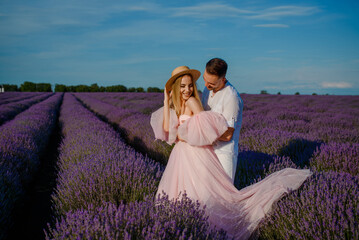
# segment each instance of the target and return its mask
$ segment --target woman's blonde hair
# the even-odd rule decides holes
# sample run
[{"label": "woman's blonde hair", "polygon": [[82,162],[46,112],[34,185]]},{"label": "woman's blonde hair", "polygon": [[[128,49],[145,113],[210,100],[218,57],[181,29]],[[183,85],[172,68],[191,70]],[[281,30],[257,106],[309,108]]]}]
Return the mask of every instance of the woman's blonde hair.
[{"label": "woman's blonde hair", "polygon": [[[178,117],[180,115],[181,107],[181,94],[180,89],[182,78],[182,77],[186,75],[182,75],[176,79],[172,86],[172,95],[170,103],[170,107],[174,109]],[[201,105],[201,102],[197,89],[196,83],[193,82],[193,79],[191,75],[189,73],[188,76],[190,76],[193,84],[193,91],[192,96],[194,96],[199,102]]]}]

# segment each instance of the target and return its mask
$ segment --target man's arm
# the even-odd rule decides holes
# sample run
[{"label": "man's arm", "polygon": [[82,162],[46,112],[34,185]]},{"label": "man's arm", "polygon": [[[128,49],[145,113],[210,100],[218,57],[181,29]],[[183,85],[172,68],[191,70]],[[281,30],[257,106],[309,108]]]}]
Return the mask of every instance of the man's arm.
[{"label": "man's arm", "polygon": [[226,142],[231,141],[232,138],[235,130],[235,123],[237,120],[239,113],[240,113],[239,100],[236,96],[232,95],[228,95],[226,100],[224,110],[222,114],[225,118],[226,119],[229,126],[227,131],[217,140],[221,141],[225,141]]},{"label": "man's arm", "polygon": [[231,140],[233,136],[234,131],[235,129],[231,127],[228,127],[228,129],[223,135],[218,138],[219,141],[224,141],[226,142]]}]

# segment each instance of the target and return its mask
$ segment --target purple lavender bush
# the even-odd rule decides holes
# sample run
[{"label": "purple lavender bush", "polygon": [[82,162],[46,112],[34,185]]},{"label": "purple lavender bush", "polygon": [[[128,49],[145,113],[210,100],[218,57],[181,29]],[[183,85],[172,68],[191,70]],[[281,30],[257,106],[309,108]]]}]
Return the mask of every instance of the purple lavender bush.
[{"label": "purple lavender bush", "polygon": [[53,93],[45,93],[47,94],[36,95],[32,98],[26,99],[19,101],[7,103],[0,106],[0,125],[7,121],[11,119],[18,114],[31,106],[44,100],[53,95]]},{"label": "purple lavender bush", "polygon": [[295,99],[287,96],[263,96],[243,95],[243,100],[248,103],[243,114],[243,124],[240,137],[240,150],[235,183],[238,189],[259,181],[271,173],[285,167],[304,168],[311,167],[316,173],[311,179],[304,183],[303,187],[280,200],[277,206],[260,228],[259,239],[358,239],[358,233],[358,162],[358,134],[359,118],[358,109],[359,99],[355,97],[329,97],[319,98],[307,96]]},{"label": "purple lavender bush", "polygon": [[310,161],[311,166],[315,168],[319,171],[337,171],[350,173],[354,176],[359,176],[359,144],[341,143],[330,143],[321,145],[321,147],[317,149],[313,156],[313,157]]},{"label": "purple lavender bush", "polygon": [[[141,112],[145,114],[149,114],[163,105],[163,97],[164,97],[163,93],[143,93],[123,92],[118,93],[91,93],[87,94],[87,95],[102,101],[123,109],[132,109],[137,112]],[[84,93],[79,93],[82,94]]]},{"label": "purple lavender bush", "polygon": [[355,239],[359,239],[359,229],[358,225],[359,213],[359,178],[346,173],[334,172],[316,172],[310,179],[306,181],[298,191],[293,192],[280,200],[274,210],[269,217],[264,220],[259,229],[259,239]]},{"label": "purple lavender bush", "polygon": [[46,100],[31,107],[27,110],[17,115],[15,119],[6,123],[0,127],[0,202],[1,209],[0,218],[0,238],[6,236],[6,233],[13,223],[12,214],[14,207],[19,204],[24,197],[27,187],[37,170],[40,163],[39,159],[44,150],[47,145],[48,141],[56,122],[58,109],[62,98],[62,94],[56,94]]},{"label": "purple lavender bush", "polygon": [[[12,103],[23,100],[36,96],[44,94],[48,94],[46,93],[40,92],[42,93],[36,92],[6,92],[9,93],[13,93],[6,96],[7,97],[0,98],[0,105],[12,102]],[[3,93],[0,94],[3,95]]]},{"label": "purple lavender bush", "polygon": [[[153,106],[158,107],[157,99],[151,97],[153,96],[158,98],[158,94],[150,94],[145,98],[146,95],[142,94],[138,94],[128,93],[120,95],[124,106],[118,106],[118,98],[109,98],[111,99],[115,99],[111,104],[109,99],[105,102],[101,100],[107,94],[77,93],[75,96],[81,100],[85,105],[97,114],[104,118],[111,123],[116,125],[121,131],[122,135],[129,144],[138,150],[146,154],[153,159],[165,165],[173,147],[162,141],[155,141],[154,134],[150,125],[150,114],[145,114],[142,112],[152,112]],[[140,98],[140,100],[135,100],[136,96]],[[131,103],[135,101],[136,104]]]},{"label": "purple lavender bush", "polygon": [[124,143],[122,139],[116,131],[109,125],[103,122],[92,113],[81,105],[71,94],[65,94],[64,100],[61,110],[60,122],[62,126],[62,130],[64,137],[61,144],[59,160],[59,170],[58,183],[56,188],[56,192],[53,196],[54,205],[57,215],[64,215],[69,211],[84,208],[90,204],[96,207],[101,206],[103,202],[110,202],[117,204],[121,201],[125,203],[138,200],[142,200],[147,196],[154,196],[159,181],[162,174],[163,168],[152,160],[136,152]]},{"label": "purple lavender bush", "polygon": [[76,211],[71,211],[57,221],[54,228],[49,227],[46,233],[46,239],[226,239],[226,233],[222,230],[217,230],[214,226],[210,226],[204,211],[198,202],[193,202],[185,195],[179,200],[171,201],[166,197],[160,198],[156,201],[149,199],[139,202],[138,201],[125,204],[121,202],[118,205],[104,202],[102,206],[96,207],[90,205],[84,209],[80,209]]},{"label": "purple lavender bush", "polygon": [[[343,143],[347,142],[354,143],[359,141],[359,107],[359,97],[355,96],[313,96],[257,95],[241,94],[242,98],[245,103],[244,107],[242,133],[246,135],[246,131],[250,131],[264,129],[272,129],[278,131],[289,132],[297,135],[297,138],[302,138],[310,141],[333,142],[339,142]],[[259,135],[254,135],[252,141],[262,141]]]},{"label": "purple lavender bush", "polygon": [[270,155],[263,153],[252,151],[245,151],[243,150],[239,152],[238,158],[235,178],[234,183],[237,189],[241,189],[254,183],[259,181],[266,176],[276,171],[289,167],[294,168],[298,167],[293,163],[289,157],[281,157],[274,155]]},{"label": "purple lavender bush", "polygon": [[299,134],[295,133],[278,130],[267,128],[249,129],[243,129],[244,131],[240,133],[239,146],[247,150],[255,151],[264,153],[269,154],[279,154],[279,150],[287,145],[292,141],[301,137]]}]

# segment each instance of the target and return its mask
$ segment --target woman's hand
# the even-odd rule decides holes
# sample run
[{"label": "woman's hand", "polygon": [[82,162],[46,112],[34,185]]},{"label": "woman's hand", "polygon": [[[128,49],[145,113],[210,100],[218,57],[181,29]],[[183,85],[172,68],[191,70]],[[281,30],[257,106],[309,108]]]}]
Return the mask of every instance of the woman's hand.
[{"label": "woman's hand", "polygon": [[170,93],[166,88],[165,86],[164,97],[164,101],[165,105],[167,103],[169,103],[169,101],[172,95],[172,90]]},{"label": "woman's hand", "polygon": [[169,132],[169,126],[170,116],[169,101],[172,95],[172,94],[167,91],[166,87],[165,86],[164,97],[164,109],[163,107],[164,113],[163,128],[165,132]]}]

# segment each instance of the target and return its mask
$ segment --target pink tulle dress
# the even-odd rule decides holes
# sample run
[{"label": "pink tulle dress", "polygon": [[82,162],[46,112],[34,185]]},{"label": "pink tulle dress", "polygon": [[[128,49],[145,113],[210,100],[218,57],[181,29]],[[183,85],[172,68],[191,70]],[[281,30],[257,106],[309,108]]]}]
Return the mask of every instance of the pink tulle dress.
[{"label": "pink tulle dress", "polygon": [[[170,108],[170,125],[168,134],[163,129],[163,107],[153,113],[151,117],[151,125],[154,131],[156,139],[164,140],[171,144],[176,142],[168,161],[167,165],[160,182],[156,196],[164,191],[172,199],[176,198],[182,193],[186,192],[187,196],[194,200],[198,200],[202,205],[206,205],[206,211],[209,216],[209,221],[218,227],[226,230],[230,238],[241,239],[248,239],[259,223],[271,209],[272,205],[286,193],[299,187],[312,173],[308,169],[301,170],[288,168],[275,172],[259,182],[240,190],[236,189],[222,167],[211,145],[221,135],[227,130],[227,123],[223,116],[217,113],[209,111],[203,111],[193,116],[181,115],[178,119],[174,110]],[[186,141],[177,141],[177,136]]]}]

